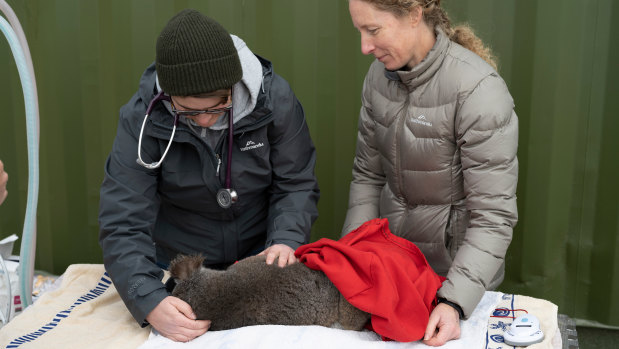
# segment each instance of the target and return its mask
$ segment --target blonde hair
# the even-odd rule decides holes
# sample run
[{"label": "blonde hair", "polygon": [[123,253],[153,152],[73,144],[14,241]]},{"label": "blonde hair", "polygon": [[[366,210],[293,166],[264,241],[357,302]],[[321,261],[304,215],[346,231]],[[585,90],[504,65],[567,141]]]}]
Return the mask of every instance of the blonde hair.
[{"label": "blonde hair", "polygon": [[440,27],[450,40],[459,44],[473,52],[482,58],[496,70],[497,68],[497,59],[490,48],[484,44],[480,38],[476,36],[472,28],[467,24],[463,24],[453,27],[449,18],[446,12],[440,5],[440,0],[361,0],[371,4],[379,10],[386,11],[391,13],[398,17],[406,16],[416,7],[421,7],[424,20],[430,27]]}]

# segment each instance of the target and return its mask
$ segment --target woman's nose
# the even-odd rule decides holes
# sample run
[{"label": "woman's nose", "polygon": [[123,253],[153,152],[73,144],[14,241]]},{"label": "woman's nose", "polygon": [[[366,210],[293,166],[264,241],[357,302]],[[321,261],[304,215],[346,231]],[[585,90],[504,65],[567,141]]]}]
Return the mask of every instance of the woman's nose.
[{"label": "woman's nose", "polygon": [[361,50],[364,55],[368,55],[370,54],[374,51],[375,47],[371,40],[369,38],[365,37],[362,36],[361,41]]}]

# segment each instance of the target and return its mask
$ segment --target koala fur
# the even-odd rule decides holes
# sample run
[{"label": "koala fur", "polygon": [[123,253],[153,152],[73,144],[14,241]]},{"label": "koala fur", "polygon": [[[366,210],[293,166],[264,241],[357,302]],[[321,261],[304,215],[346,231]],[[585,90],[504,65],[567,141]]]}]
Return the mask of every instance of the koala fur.
[{"label": "koala fur", "polygon": [[317,325],[361,331],[371,315],[352,306],[340,293],[323,272],[310,269],[302,263],[297,263],[281,268],[275,263],[267,265],[265,256],[253,256],[240,261],[223,271],[209,269],[202,266],[204,258],[199,256],[178,256],[170,265],[171,276],[175,278],[177,284],[171,294],[185,301],[191,306],[198,319],[212,320],[210,330],[226,330],[245,326],[270,324],[287,325]]}]

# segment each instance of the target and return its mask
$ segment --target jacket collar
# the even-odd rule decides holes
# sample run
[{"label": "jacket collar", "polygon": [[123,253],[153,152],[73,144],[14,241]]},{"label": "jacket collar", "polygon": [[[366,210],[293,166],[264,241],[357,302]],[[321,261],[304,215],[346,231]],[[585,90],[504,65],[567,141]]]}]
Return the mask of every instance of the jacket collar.
[{"label": "jacket collar", "polygon": [[409,70],[402,70],[392,71],[385,69],[384,74],[387,79],[395,81],[400,81],[405,84],[407,88],[411,91],[431,79],[442,63],[450,43],[449,39],[439,27],[435,27],[436,41],[432,48],[421,62]]}]

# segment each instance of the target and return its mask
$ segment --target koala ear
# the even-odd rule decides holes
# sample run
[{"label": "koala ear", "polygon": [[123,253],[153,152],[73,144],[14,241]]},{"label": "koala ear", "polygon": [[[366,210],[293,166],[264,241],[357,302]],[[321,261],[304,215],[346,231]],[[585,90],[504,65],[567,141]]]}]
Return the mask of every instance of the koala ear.
[{"label": "koala ear", "polygon": [[170,272],[172,277],[178,280],[184,280],[190,277],[192,274],[200,269],[205,258],[199,255],[189,256],[183,255],[179,255],[171,262],[170,267]]}]

